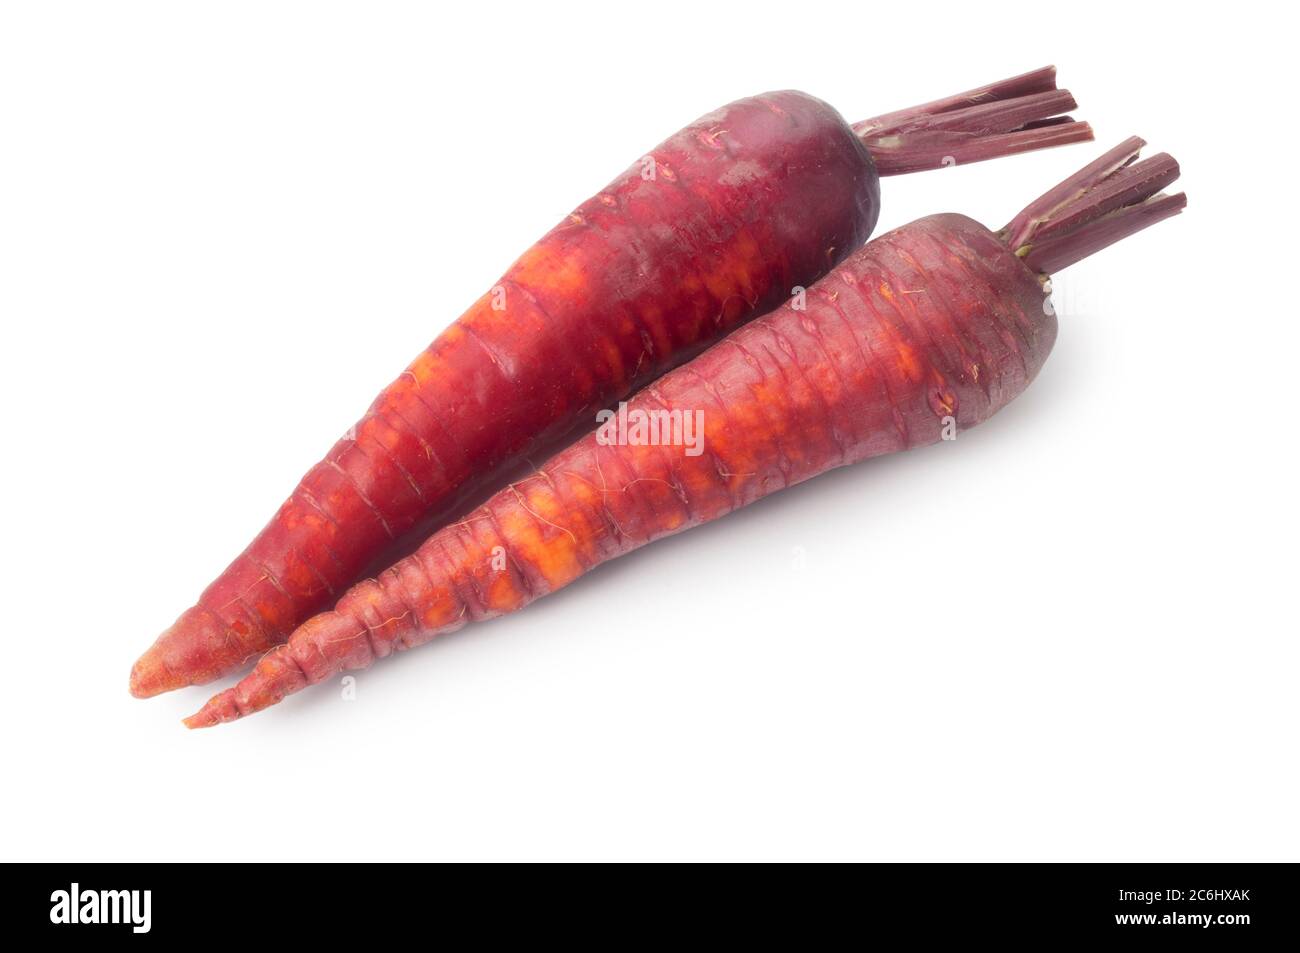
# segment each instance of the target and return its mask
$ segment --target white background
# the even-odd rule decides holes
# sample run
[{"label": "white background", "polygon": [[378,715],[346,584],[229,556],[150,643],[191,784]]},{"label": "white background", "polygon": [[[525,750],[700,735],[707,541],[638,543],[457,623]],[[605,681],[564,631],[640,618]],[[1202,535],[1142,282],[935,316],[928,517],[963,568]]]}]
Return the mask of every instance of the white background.
[{"label": "white background", "polygon": [[[4,679],[0,854],[25,859],[322,858],[1300,859],[1296,612],[1296,308],[1290,290],[1296,216],[1285,30],[1257,8],[1104,6],[1023,9],[940,3],[800,3],[530,4],[6,4],[0,17],[0,326],[2,330]],[[333,681],[237,725],[187,733],[178,722],[210,694],[201,688],[140,702],[126,693],[129,664],[254,535],[303,473],[405,364],[553,223],[679,126],[731,99],[785,86],[816,93],[854,121],[1052,62],[1096,128],[1098,143],[885,182],[881,231],[935,210],[963,211],[992,226],[1106,147],[1135,132],[1182,160],[1189,211],[1074,268],[1057,281],[1061,338],[1039,381],[1001,416],[954,442],[840,471],[606,567],[552,599],[363,672],[350,704]]]}]

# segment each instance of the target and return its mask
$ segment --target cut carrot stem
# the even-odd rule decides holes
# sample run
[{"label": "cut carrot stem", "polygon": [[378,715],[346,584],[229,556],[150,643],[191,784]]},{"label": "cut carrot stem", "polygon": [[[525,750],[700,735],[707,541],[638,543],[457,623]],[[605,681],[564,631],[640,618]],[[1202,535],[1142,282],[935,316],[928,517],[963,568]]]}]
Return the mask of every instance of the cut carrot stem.
[{"label": "cut carrot stem", "polygon": [[920,117],[898,125],[882,135],[905,135],[909,133],[942,132],[995,133],[1017,130],[1030,122],[1039,121],[1066,113],[1077,108],[1077,102],[1068,90],[1053,90],[1014,99],[979,104],[932,116]]},{"label": "cut carrot stem", "polygon": [[1050,238],[1038,245],[1031,246],[1024,260],[1030,268],[1045,274],[1055,273],[1121,240],[1182,211],[1186,206],[1186,194],[1180,193],[1172,195],[1161,194],[1132,205],[1126,206],[1057,238]]},{"label": "cut carrot stem", "polygon": [[1090,140],[1093,134],[1087,123],[1076,123],[1064,114],[1078,107],[1070,91],[1057,89],[1055,68],[1048,67],[929,103],[855,124],[854,129],[874,158],[880,176],[888,176],[986,160],[1042,148]]},{"label": "cut carrot stem", "polygon": [[1179,177],[1180,171],[1177,162],[1165,152],[1154,157],[1127,165],[1099,183],[1088,193],[1086,202],[1079,201],[1068,204],[1037,224],[1028,240],[1039,246],[1048,239],[1078,228],[1115,210],[1138,203],[1156,194]]},{"label": "cut carrot stem", "polygon": [[1002,230],[1007,246],[1033,270],[1046,274],[1057,272],[1136,232],[1180,212],[1186,205],[1185,195],[1163,195],[1161,190],[1176,180],[1181,172],[1177,163],[1167,152],[1136,162],[1143,140],[1133,136],[1031,203]]},{"label": "cut carrot stem", "polygon": [[1062,123],[1043,125],[995,135],[951,134],[932,137],[913,136],[896,144],[877,144],[869,146],[880,176],[889,176],[929,170],[949,166],[964,165],[1067,144],[1090,141],[1094,138],[1093,131],[1087,122],[1066,121]]},{"label": "cut carrot stem", "polygon": [[1014,249],[1024,245],[1034,228],[1064,205],[1076,199],[1105,178],[1135,159],[1145,142],[1136,136],[1126,140],[1048,191],[1025,207],[1005,228],[1008,246]]},{"label": "cut carrot stem", "polygon": [[935,115],[963,108],[973,104],[1010,99],[1051,91],[1057,89],[1056,66],[1047,66],[1026,73],[917,106],[907,108],[855,123],[853,129],[861,136],[892,130],[919,117]]}]

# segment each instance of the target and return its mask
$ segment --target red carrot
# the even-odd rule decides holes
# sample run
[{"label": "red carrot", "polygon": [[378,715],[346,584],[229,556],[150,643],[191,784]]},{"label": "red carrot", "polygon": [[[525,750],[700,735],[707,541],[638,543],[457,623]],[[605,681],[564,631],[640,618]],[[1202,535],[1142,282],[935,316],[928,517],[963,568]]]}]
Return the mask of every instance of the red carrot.
[{"label": "red carrot", "polygon": [[620,418],[657,419],[660,427],[703,419],[702,450],[614,439],[608,425],[564,450],[528,478],[510,485],[462,521],[441,530],[409,557],[342,596],[334,610],[309,619],[235,687],[216,696],[185,724],[202,728],[262,710],[304,687],[477,621],[517,610],[604,562],[668,535],[719,517],[766,495],[845,464],[938,441],[946,428],[970,428],[986,419],[1024,390],[1045,361],[1056,337],[1056,317],[1045,303],[1046,265],[1064,266],[1185,207],[1185,197],[1154,194],[1178,176],[1177,164],[1167,155],[1131,165],[1141,140],[1130,140],[1030,206],[999,234],[953,213],[924,218],[874,240],[809,290],[805,302],[793,301],[748,325],[639,393]]},{"label": "red carrot", "polygon": [[1055,89],[1055,71],[1048,68],[849,128],[831,107],[800,92],[777,92],[732,103],[674,135],[578,209],[519,259],[497,285],[423,352],[301,482],[264,530],[134,666],[130,690],[141,697],[214,679],[244,666],[328,604],[395,540],[421,526],[428,531],[525,459],[547,448],[593,415],[818,278],[866,240],[878,219],[879,177],[1092,138],[1086,123],[1044,121],[1076,106],[1069,93]]}]

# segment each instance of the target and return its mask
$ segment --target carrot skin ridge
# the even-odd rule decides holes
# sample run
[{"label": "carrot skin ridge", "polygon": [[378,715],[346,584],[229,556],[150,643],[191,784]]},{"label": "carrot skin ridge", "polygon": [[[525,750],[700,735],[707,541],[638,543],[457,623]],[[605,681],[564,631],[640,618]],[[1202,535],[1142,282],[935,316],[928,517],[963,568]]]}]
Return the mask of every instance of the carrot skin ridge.
[{"label": "carrot skin ridge", "polygon": [[502,279],[389,385],[364,416],[305,477],[262,532],[138,662],[132,670],[131,691],[139,697],[213,680],[244,667],[324,607],[411,530],[439,525],[478,493],[498,486],[501,475],[607,407],[821,277],[869,238],[879,214],[879,176],[985,159],[1092,137],[1086,123],[1056,123],[1051,113],[1074,108],[1073,96],[1055,88],[1055,70],[1048,68],[888,116],[877,131],[900,138],[901,146],[873,145],[822,101],[795,91],[770,93],[731,104],[682,129],[575,211],[519,259]]},{"label": "carrot skin ridge", "polygon": [[877,239],[809,291],[804,311],[788,304],[747,325],[632,398],[628,410],[702,411],[704,424],[703,453],[690,457],[682,447],[603,443],[595,432],[557,454],[531,476],[508,486],[462,520],[437,532],[411,556],[345,593],[334,609],[308,620],[285,644],[270,651],[238,685],[216,696],[185,724],[200,728],[243,717],[346,669],[358,668],[466,625],[512,612],[572,582],[599,564],[671,534],[721,517],[775,491],[872,456],[937,442],[950,415],[959,429],[977,425],[1024,389],[1043,363],[1055,338],[1056,325],[1036,276],[988,230],[963,216],[942,215],[920,220]]}]

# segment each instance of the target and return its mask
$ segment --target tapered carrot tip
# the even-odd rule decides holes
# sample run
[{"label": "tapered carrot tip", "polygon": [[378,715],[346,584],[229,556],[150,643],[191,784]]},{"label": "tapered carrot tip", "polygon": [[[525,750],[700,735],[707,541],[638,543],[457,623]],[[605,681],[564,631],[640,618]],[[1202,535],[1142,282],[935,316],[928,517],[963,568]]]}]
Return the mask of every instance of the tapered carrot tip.
[{"label": "tapered carrot tip", "polygon": [[[189,728],[204,728],[236,720],[278,703],[285,697],[309,685],[307,672],[302,663],[293,657],[290,645],[281,645],[264,655],[253,669],[238,684],[215,695],[196,713],[182,721]],[[317,617],[299,632],[314,624],[319,627],[333,620],[345,625],[350,623],[349,617],[332,614]]]},{"label": "tapered carrot tip", "polygon": [[130,693],[137,698],[148,698],[175,689],[185,687],[186,681],[164,665],[158,653],[151,649],[133,665],[130,676]]},{"label": "tapered carrot tip", "polygon": [[220,676],[220,671],[214,671],[207,646],[219,645],[228,640],[225,629],[213,615],[198,607],[193,607],[181,615],[134,664],[130,677],[130,692],[136,698],[147,698],[172,690],[210,681]]},{"label": "tapered carrot tip", "polygon": [[210,727],[239,719],[245,713],[256,709],[253,702],[245,700],[242,705],[237,697],[242,684],[222,691],[211,697],[199,711],[183,719],[185,726],[190,729]]},{"label": "tapered carrot tip", "polygon": [[237,713],[230,718],[223,718],[221,712],[224,706],[226,692],[212,698],[200,711],[183,719],[183,723],[187,728],[194,729],[210,727],[220,724],[224,721],[238,717]]}]

